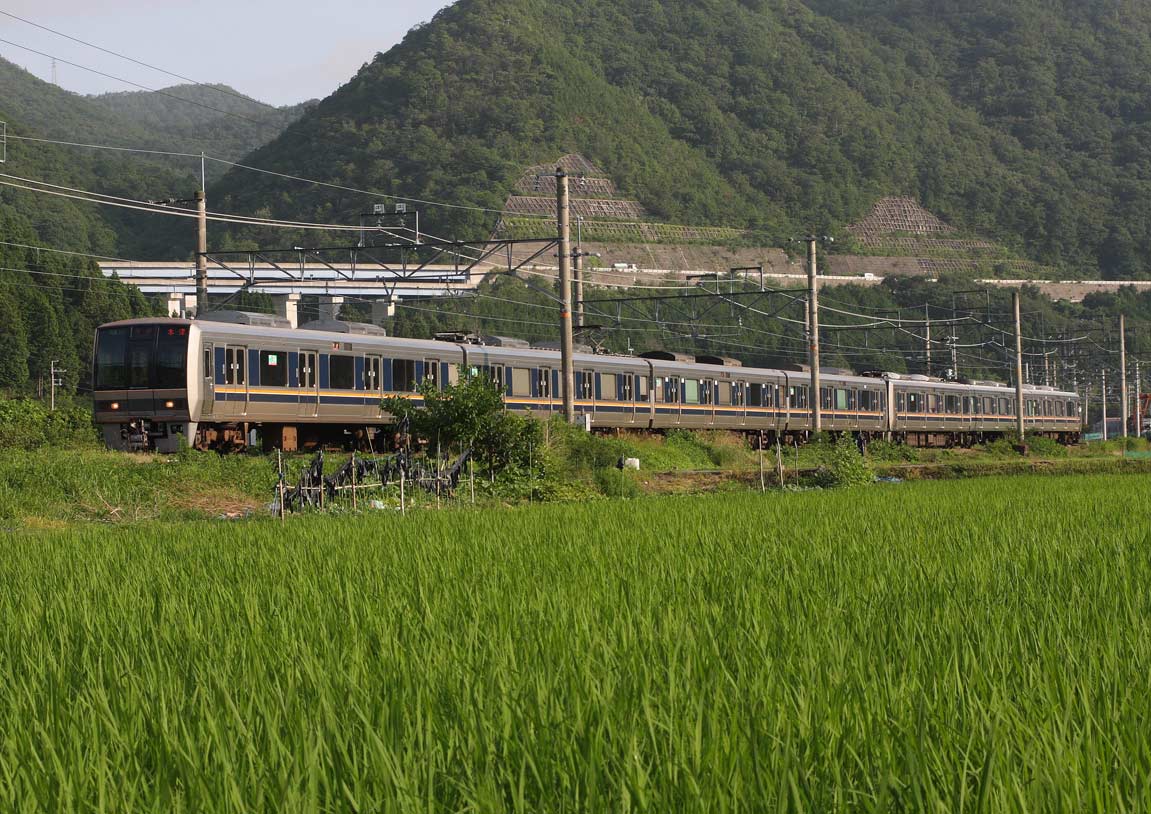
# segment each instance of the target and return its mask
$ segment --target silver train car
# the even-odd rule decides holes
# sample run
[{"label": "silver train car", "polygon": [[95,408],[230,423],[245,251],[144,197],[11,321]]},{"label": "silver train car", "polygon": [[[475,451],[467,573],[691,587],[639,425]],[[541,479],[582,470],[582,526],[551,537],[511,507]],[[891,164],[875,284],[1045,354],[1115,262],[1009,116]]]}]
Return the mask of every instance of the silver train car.
[{"label": "silver train car", "polygon": [[[391,418],[380,408],[383,396],[419,397],[417,390],[426,379],[439,386],[456,381],[461,369],[490,378],[502,388],[507,409],[544,417],[562,411],[559,352],[520,343],[474,344],[464,341],[418,340],[388,337],[377,327],[338,321],[316,322],[294,329],[275,317],[219,311],[204,319],[137,319],[103,325],[96,331],[93,378],[95,422],[101,427],[106,445],[112,449],[176,451],[181,437],[199,449],[243,448],[258,438],[265,449],[293,450],[334,443],[377,449]],[[581,420],[594,429],[727,429],[771,441],[803,439],[812,430],[808,372],[749,368],[732,359],[659,353],[630,357],[575,353],[575,405]],[[895,374],[856,375],[846,371],[824,371],[820,395],[824,430],[929,446],[969,444],[1015,434],[1015,389],[995,382],[960,383]],[[1025,428],[1071,444],[1082,432],[1078,394],[1033,385],[1025,390]]]}]

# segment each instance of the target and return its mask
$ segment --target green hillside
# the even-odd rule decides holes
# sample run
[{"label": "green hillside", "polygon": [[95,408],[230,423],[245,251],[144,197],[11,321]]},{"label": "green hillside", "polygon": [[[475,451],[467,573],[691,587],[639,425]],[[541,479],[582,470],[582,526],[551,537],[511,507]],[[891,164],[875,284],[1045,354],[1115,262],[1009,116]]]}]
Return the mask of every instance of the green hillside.
[{"label": "green hillside", "polygon": [[[1092,274],[1144,276],[1151,225],[1143,213],[1151,201],[1151,155],[1140,152],[1151,51],[1145,10],[1120,15],[1114,0],[1069,4],[985,2],[978,6],[910,2],[862,3],[857,0],[708,0],[461,0],[374,61],[253,158],[265,166],[363,188],[497,209],[523,167],[578,151],[599,165],[656,216],[676,222],[752,228],[775,240],[812,228],[838,231],[884,195],[908,195],[968,233],[985,235],[1037,262]],[[216,193],[238,209],[268,205],[277,215],[316,218],[347,217],[365,204],[362,199],[278,180],[225,177]],[[491,227],[491,213],[427,209],[430,231],[464,235]],[[964,47],[991,55],[973,72]],[[995,55],[1019,59],[1018,70],[998,69]]]}]

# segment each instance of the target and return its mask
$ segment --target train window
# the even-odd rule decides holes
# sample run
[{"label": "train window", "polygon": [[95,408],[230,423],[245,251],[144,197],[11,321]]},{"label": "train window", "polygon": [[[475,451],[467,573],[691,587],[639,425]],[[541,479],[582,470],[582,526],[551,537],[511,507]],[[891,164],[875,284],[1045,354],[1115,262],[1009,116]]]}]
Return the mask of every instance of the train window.
[{"label": "train window", "polygon": [[655,396],[655,402],[664,402],[666,397],[664,385],[664,379],[661,377],[655,377],[653,385]]},{"label": "train window", "polygon": [[153,386],[159,388],[187,388],[187,361],[188,339],[187,335],[181,335],[169,327],[168,331],[160,331],[157,340],[155,359],[155,375]]},{"label": "train window", "polygon": [[[128,328],[104,328],[99,331],[96,354],[96,389],[122,388],[127,386],[127,370],[125,364],[125,354],[128,336]],[[210,360],[206,370],[211,371]]]},{"label": "train window", "polygon": [[414,392],[418,390],[418,384],[416,374],[416,361],[408,359],[391,359],[392,383],[391,391],[396,392]]},{"label": "train window", "polygon": [[259,352],[260,376],[259,382],[262,386],[281,387],[287,386],[288,375],[287,366],[287,354],[282,351],[266,351]]},{"label": "train window", "polygon": [[513,396],[530,396],[531,390],[530,386],[531,376],[530,370],[526,368],[512,368],[511,373],[511,388]]},{"label": "train window", "polygon": [[246,381],[246,348],[227,347],[226,352],[226,383],[230,385],[243,385]]},{"label": "train window", "polygon": [[718,386],[718,397],[717,404],[722,405],[729,405],[733,404],[733,388],[731,383],[727,382],[720,382]]},{"label": "train window", "polygon": [[460,366],[454,365],[449,365],[447,372],[447,383],[450,385],[454,385],[458,384],[460,376]]},{"label": "train window", "polygon": [[440,361],[435,359],[428,359],[425,363],[425,370],[424,380],[432,385],[436,390],[440,389]]},{"label": "train window", "polygon": [[204,355],[202,376],[206,381],[213,381],[213,349],[211,345],[204,347]]},{"label": "train window", "polygon": [[540,368],[537,373],[537,389],[538,397],[546,399],[551,397],[551,370],[547,368]]},{"label": "train window", "polygon": [[808,394],[808,386],[796,386],[789,388],[789,403],[792,408],[797,409],[806,409],[809,407]]},{"label": "train window", "polygon": [[913,413],[918,413],[921,409],[921,396],[917,393],[908,393],[906,397],[907,401],[907,411]]},{"label": "train window", "polygon": [[1078,410],[1077,403],[1073,401],[1067,401],[1066,404],[1066,415],[1070,417],[1076,417],[1078,414]]},{"label": "train window", "polygon": [[897,412],[901,413],[905,411],[905,406],[906,402],[905,395],[901,392],[896,394],[896,406]]},{"label": "train window", "polygon": [[999,414],[1005,416],[1013,415],[1012,414],[1011,406],[1007,398],[999,398]]},{"label": "train window", "polygon": [[649,380],[647,376],[636,376],[636,383],[638,387],[637,396],[637,400],[647,401],[649,397]]},{"label": "train window", "polygon": [[748,385],[743,382],[737,382],[732,384],[731,403],[735,406],[744,406],[746,399],[746,389]]},{"label": "train window", "polygon": [[[504,365],[485,365],[481,367],[482,374],[490,381],[495,384],[502,393],[504,390]],[[578,384],[578,374],[576,374]]]},{"label": "train window", "polygon": [[700,404],[712,404],[714,401],[714,383],[710,380],[701,380],[699,390]]},{"label": "train window", "polygon": [[600,395],[603,400],[618,400],[617,382],[617,378],[616,374],[604,373],[600,373]]},{"label": "train window", "polygon": [[698,404],[700,401],[700,384],[699,380],[691,379],[685,379],[683,382],[683,403],[690,404]]},{"label": "train window", "polygon": [[355,390],[355,360],[354,356],[330,354],[329,359],[329,388],[334,389]]},{"label": "train window", "polygon": [[1053,406],[1051,400],[1045,399],[1043,401],[1043,414],[1048,417],[1053,415]]},{"label": "train window", "polygon": [[624,374],[619,377],[620,385],[620,399],[626,401],[632,401],[634,397],[634,377],[630,374]]},{"label": "train window", "polygon": [[576,382],[578,397],[585,400],[592,400],[594,395],[593,389],[594,375],[594,371],[581,371],[576,374],[577,381]]},{"label": "train window", "polygon": [[757,407],[764,406],[763,400],[764,390],[764,385],[757,383],[752,383],[748,386],[747,399],[748,406]]},{"label": "train window", "polygon": [[947,395],[945,398],[945,409],[947,414],[959,414],[960,410],[960,400],[959,396],[953,395]]},{"label": "train window", "polygon": [[853,398],[849,398],[852,394],[846,389],[841,388],[836,390],[836,400],[835,409],[842,411],[852,409]]}]

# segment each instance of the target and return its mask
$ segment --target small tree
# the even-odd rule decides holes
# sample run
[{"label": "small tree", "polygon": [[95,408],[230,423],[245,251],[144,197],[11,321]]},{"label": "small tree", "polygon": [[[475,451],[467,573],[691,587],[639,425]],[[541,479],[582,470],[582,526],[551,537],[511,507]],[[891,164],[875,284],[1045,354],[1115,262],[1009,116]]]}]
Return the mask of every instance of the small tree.
[{"label": "small tree", "polygon": [[416,405],[412,399],[401,397],[384,398],[382,408],[395,417],[398,423],[408,423],[410,434],[457,455],[470,447],[476,458],[494,470],[514,466],[527,466],[533,445],[538,449],[540,437],[539,422],[505,411],[502,394],[498,386],[485,377],[469,375],[462,369],[459,381],[439,389],[430,381],[423,382],[418,391],[423,400],[423,405]]}]

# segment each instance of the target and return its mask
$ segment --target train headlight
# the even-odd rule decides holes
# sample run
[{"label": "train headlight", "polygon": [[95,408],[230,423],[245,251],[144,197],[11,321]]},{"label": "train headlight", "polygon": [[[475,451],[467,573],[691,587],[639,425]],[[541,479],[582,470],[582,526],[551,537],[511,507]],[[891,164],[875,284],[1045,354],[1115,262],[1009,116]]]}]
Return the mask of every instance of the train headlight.
[{"label": "train headlight", "polygon": [[164,405],[166,409],[173,409],[175,405],[175,402],[171,400],[167,400],[169,401],[165,401]]},{"label": "train headlight", "polygon": [[120,409],[120,403],[118,402],[113,402],[109,405],[111,410],[116,411]]}]

